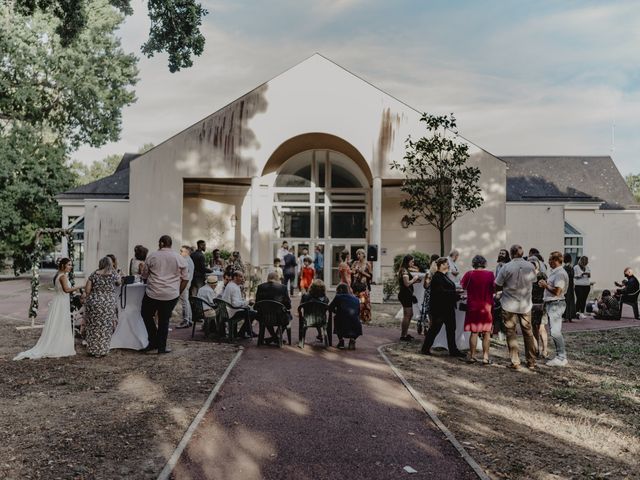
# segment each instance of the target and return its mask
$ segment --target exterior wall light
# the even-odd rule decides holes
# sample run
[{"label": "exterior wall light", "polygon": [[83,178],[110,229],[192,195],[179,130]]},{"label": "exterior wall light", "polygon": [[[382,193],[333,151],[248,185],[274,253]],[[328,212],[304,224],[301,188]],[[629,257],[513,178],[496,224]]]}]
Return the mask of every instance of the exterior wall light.
[{"label": "exterior wall light", "polygon": [[400,223],[401,223],[401,227],[404,229],[407,229],[410,225],[411,223],[409,218],[406,214],[405,216],[403,216]]},{"label": "exterior wall light", "polygon": [[232,214],[230,218],[230,223],[232,228],[235,228],[237,224],[237,216],[234,214]]}]

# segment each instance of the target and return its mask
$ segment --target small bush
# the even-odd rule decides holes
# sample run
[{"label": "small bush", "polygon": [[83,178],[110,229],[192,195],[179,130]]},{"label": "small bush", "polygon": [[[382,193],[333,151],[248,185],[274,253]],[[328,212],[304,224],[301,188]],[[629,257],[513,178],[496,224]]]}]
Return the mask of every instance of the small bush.
[{"label": "small bush", "polygon": [[399,287],[397,279],[395,275],[386,276],[383,282],[383,295],[385,301],[395,296],[399,292]]},{"label": "small bush", "polygon": [[[429,269],[430,265],[430,256],[429,254],[417,251],[413,251],[409,253],[414,257],[415,263],[421,272],[425,272]],[[394,256],[394,272],[397,272],[399,270],[404,254]]]}]

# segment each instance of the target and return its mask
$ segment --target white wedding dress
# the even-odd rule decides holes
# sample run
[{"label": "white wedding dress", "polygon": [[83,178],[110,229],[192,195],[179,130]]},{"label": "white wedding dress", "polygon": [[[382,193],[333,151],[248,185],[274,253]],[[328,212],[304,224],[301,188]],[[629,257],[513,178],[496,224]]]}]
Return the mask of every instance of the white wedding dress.
[{"label": "white wedding dress", "polygon": [[73,328],[71,323],[70,302],[69,294],[64,292],[61,282],[62,274],[55,278],[55,294],[51,302],[46,322],[45,322],[42,333],[36,345],[32,348],[17,355],[13,360],[19,360],[27,358],[32,359],[36,359],[48,357],[62,357],[75,355],[74,338]]}]

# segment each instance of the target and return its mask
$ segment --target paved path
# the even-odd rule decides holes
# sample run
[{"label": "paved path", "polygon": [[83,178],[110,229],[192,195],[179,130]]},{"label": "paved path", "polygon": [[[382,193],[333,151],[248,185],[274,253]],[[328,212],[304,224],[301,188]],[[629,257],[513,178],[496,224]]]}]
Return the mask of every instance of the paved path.
[{"label": "paved path", "polygon": [[[308,343],[302,351],[296,345],[282,348],[248,346],[178,463],[173,478],[180,479],[357,479],[425,478],[434,479],[472,479],[477,477],[433,424],[379,356],[376,347],[397,340],[395,330],[365,326],[365,334],[358,342],[357,351],[326,350],[314,346],[315,331],[308,331]],[[418,471],[411,476],[402,470],[407,465]]]}]

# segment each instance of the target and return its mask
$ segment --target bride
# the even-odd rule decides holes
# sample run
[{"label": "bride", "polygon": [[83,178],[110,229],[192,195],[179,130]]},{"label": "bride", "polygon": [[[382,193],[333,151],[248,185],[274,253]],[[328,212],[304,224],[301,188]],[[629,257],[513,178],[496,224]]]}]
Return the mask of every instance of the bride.
[{"label": "bride", "polygon": [[67,276],[72,266],[69,258],[62,258],[59,262],[58,271],[54,278],[55,294],[50,306],[47,318],[41,335],[36,345],[31,349],[17,355],[13,360],[20,360],[26,358],[35,359],[47,357],[62,357],[75,355],[73,328],[71,322],[70,303],[69,294],[82,288],[80,287],[71,288]]}]

